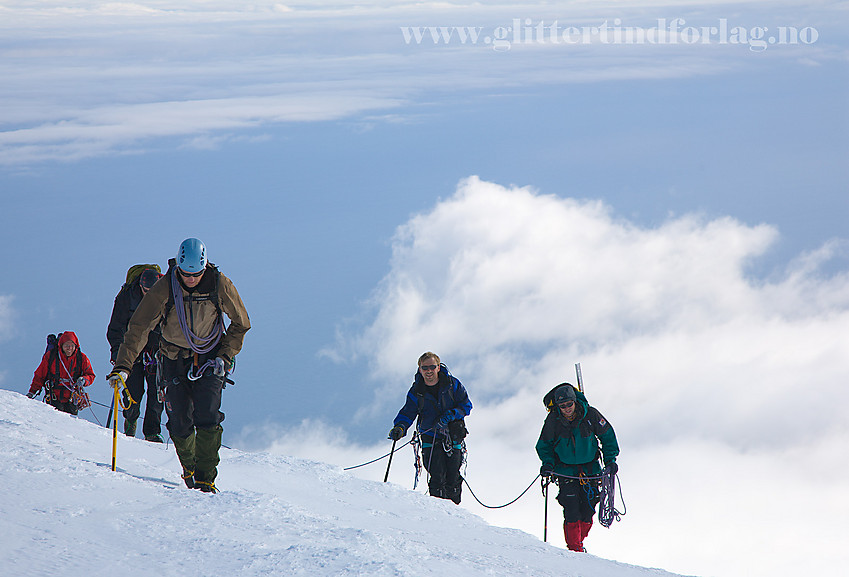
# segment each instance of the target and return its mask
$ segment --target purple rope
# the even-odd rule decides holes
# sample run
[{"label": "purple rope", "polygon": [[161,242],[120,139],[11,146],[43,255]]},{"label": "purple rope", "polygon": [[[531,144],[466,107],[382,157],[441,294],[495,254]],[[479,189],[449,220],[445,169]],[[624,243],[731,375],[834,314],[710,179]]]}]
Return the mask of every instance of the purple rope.
[{"label": "purple rope", "polygon": [[223,320],[220,313],[209,336],[204,338],[194,334],[188,327],[183,299],[182,289],[177,278],[177,271],[173,269],[171,277],[171,286],[180,325],[183,334],[193,351],[199,354],[204,354],[213,350],[220,340],[223,333]]}]

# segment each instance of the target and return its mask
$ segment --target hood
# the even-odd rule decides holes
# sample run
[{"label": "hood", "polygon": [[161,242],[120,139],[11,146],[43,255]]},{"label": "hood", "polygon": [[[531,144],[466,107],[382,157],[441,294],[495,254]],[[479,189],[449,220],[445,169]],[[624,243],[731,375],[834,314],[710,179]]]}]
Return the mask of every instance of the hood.
[{"label": "hood", "polygon": [[66,342],[71,341],[74,343],[77,348],[79,348],[79,342],[77,337],[75,333],[71,331],[64,331],[58,341],[58,346],[61,350],[62,345]]}]

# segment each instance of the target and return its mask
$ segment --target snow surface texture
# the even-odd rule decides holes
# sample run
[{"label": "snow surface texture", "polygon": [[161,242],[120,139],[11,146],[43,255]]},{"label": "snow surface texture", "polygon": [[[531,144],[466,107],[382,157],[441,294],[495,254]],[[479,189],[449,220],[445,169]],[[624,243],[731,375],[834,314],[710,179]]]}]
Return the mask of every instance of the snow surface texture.
[{"label": "snow surface texture", "polygon": [[94,577],[121,574],[160,576],[225,576],[296,575],[323,576],[365,575],[396,576],[558,576],[627,577],[673,575],[664,571],[637,567],[558,549],[518,530],[497,528],[452,503],[410,491],[397,485],[356,479],[335,466],[293,458],[223,449],[218,484],[223,491],[215,496],[184,488],[173,447],[118,436],[117,472],[111,471],[112,432],[11,391],[0,390],[0,483],[4,489],[0,498],[0,576]]}]

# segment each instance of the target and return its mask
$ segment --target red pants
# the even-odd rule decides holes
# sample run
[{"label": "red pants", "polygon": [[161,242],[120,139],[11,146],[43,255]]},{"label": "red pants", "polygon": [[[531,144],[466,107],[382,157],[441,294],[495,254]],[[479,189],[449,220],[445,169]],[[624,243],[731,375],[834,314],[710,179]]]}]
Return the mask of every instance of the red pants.
[{"label": "red pants", "polygon": [[581,521],[571,522],[564,522],[564,534],[568,549],[573,551],[584,552],[583,541],[587,536],[592,526],[592,519],[588,522]]}]

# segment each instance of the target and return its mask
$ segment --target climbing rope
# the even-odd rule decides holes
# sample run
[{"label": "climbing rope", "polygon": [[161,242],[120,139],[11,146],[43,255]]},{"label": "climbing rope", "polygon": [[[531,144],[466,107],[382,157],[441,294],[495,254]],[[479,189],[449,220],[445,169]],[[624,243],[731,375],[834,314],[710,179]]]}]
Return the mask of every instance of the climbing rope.
[{"label": "climbing rope", "polygon": [[462,479],[468,489],[470,493],[477,502],[482,506],[489,509],[498,509],[506,507],[513,504],[526,494],[534,484],[540,477],[538,474],[531,482],[525,490],[518,496],[509,502],[502,505],[494,506],[488,505],[481,502],[475,494],[471,487],[468,483],[465,478]]},{"label": "climbing rope", "polygon": [[361,464],[349,467],[344,468],[345,471],[350,470],[356,469],[379,461],[387,457],[393,453],[399,451],[399,450],[413,442],[414,438],[392,451],[382,456]]},{"label": "climbing rope", "polygon": [[[616,474],[603,474],[595,476],[587,476],[582,473],[578,476],[572,476],[552,473],[550,477],[542,477],[542,486],[543,494],[553,478],[568,480],[577,480],[587,493],[588,499],[592,500],[596,491],[599,491],[599,523],[608,529],[614,521],[621,521],[621,516],[626,514],[627,508],[621,496],[621,482]],[[345,472],[372,464],[388,457],[408,445],[413,444],[415,456],[416,476],[413,487],[414,491],[418,483],[419,473],[421,469],[420,456],[420,448],[421,442],[418,432],[414,432],[413,437],[403,445],[379,457],[360,464],[344,468]],[[508,507],[516,502],[524,496],[541,476],[539,473],[518,496],[503,505],[488,505],[479,499],[464,476],[461,476],[462,481],[478,504],[487,509],[498,509]],[[620,500],[622,501],[623,511],[618,511],[615,507],[615,484],[619,485]],[[600,487],[596,488],[590,481],[600,481]]]},{"label": "climbing rope", "polygon": [[[600,524],[608,529],[612,525],[613,521],[621,521],[621,516],[626,514],[627,509],[623,498],[622,500],[621,482],[616,474],[607,474],[602,475],[601,486],[601,495],[598,515]],[[615,484],[619,485],[620,500],[622,501],[623,511],[619,512],[615,507]]]},{"label": "climbing rope", "polygon": [[199,354],[203,354],[208,353],[216,347],[221,338],[224,333],[224,323],[222,314],[218,314],[213,327],[208,337],[201,337],[195,334],[189,327],[187,322],[182,290],[178,281],[176,272],[172,272],[171,281],[171,288],[178,319],[181,330],[192,351]]},{"label": "climbing rope", "polygon": [[[595,491],[599,490],[599,508],[598,513],[599,519],[599,523],[606,528],[610,527],[614,521],[621,521],[621,516],[625,515],[627,511],[626,505],[622,497],[621,484],[617,474],[613,473],[602,474],[597,476],[584,476],[583,474],[577,477],[557,474],[553,472],[552,476],[562,479],[578,480],[584,488],[587,493],[588,499],[592,500]],[[620,500],[622,503],[623,509],[622,513],[615,508],[615,486],[619,485]],[[600,488],[596,489],[588,482],[593,480],[600,481]]]}]

